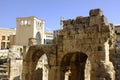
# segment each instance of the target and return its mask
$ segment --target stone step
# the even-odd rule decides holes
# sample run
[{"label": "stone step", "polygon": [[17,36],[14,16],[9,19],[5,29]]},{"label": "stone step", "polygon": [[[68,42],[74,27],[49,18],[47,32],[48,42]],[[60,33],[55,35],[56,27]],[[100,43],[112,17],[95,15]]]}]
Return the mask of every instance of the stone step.
[{"label": "stone step", "polygon": [[7,68],[7,65],[0,65],[0,68]]},{"label": "stone step", "polygon": [[8,75],[0,75],[0,80],[8,80]]},{"label": "stone step", "polygon": [[0,69],[0,73],[6,73],[8,71],[5,69]]}]

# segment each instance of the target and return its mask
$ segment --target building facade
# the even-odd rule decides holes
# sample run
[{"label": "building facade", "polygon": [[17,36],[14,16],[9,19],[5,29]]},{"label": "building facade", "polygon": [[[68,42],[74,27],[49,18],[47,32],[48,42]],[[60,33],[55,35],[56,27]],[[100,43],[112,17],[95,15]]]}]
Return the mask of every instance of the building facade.
[{"label": "building facade", "polygon": [[[22,64],[23,64],[22,60],[23,60],[22,56],[23,50],[23,46],[30,46],[34,44],[32,43],[38,44],[36,45],[43,44],[52,44],[53,40],[53,33],[51,32],[45,32],[44,30],[44,26],[45,22],[44,21],[37,18],[33,16],[29,16],[31,17],[21,17],[16,19],[16,29],[0,29],[0,49],[7,49],[7,51],[5,54],[5,50],[1,50],[0,53],[0,58],[4,55],[5,56],[5,60],[6,60],[8,61],[4,63],[6,64],[0,64],[0,80],[2,79],[17,80],[21,80],[22,68]],[[46,57],[42,57],[40,61],[41,62],[42,59],[42,63],[40,63],[43,64],[44,65],[39,68],[43,68],[43,74],[46,74],[40,77],[42,77],[46,80],[45,78],[48,78],[48,71],[46,66],[48,65],[44,62],[46,59]],[[1,70],[3,71],[4,69],[4,73],[5,74],[1,73]],[[5,66],[5,68],[1,68],[1,66]],[[2,60],[1,58],[0,61]]]},{"label": "building facade", "polygon": [[53,32],[45,32],[44,37],[44,44],[52,44],[53,42]]},{"label": "building facade", "polygon": [[32,38],[36,39],[37,44],[44,44],[44,26],[45,22],[44,21],[37,18],[33,16],[29,16],[31,17],[25,17],[17,18],[16,21],[16,45],[23,45],[28,46],[29,42],[29,39]]},{"label": "building facade", "polygon": [[8,49],[10,46],[10,37],[11,35],[15,35],[16,34],[16,30],[14,29],[8,29],[10,28],[6,29],[4,28],[2,29],[1,27],[0,32],[0,49]]}]

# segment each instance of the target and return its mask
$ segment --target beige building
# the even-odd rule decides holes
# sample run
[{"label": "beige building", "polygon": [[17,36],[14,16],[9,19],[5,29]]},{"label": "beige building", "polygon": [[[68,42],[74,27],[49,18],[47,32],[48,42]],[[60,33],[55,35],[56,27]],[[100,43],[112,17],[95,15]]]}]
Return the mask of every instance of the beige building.
[{"label": "beige building", "polygon": [[44,44],[52,44],[53,42],[53,32],[45,32],[44,37]]},{"label": "beige building", "polygon": [[[27,17],[17,18],[16,21],[16,29],[0,29],[0,49],[6,49],[9,48],[9,49],[5,56],[8,57],[9,57],[9,59],[7,63],[8,63],[6,68],[8,69],[5,74],[6,75],[7,73],[6,79],[9,78],[9,80],[21,80],[22,74],[21,76],[22,72],[22,67],[23,61],[22,63],[23,57],[22,59],[23,54],[22,54],[24,50],[23,51],[23,46],[30,46],[34,44],[35,41],[35,44],[39,45],[40,44],[52,44],[53,42],[53,33],[51,32],[45,32],[44,30],[44,26],[45,22],[44,21],[37,18],[33,16],[29,16],[31,17]],[[45,80],[49,79],[48,78],[48,74],[47,63],[45,62],[46,60],[46,56],[42,56],[40,60],[40,64],[42,64],[42,66],[38,68],[42,68],[43,69],[43,73],[44,75],[40,77],[44,77]],[[0,78],[0,79],[4,79],[2,78]],[[2,51],[4,50],[0,50]],[[39,63],[38,64],[39,66]]]},{"label": "beige building", "polygon": [[9,63],[8,61],[9,65],[9,69],[8,74],[9,72],[8,76],[9,74],[9,80],[21,80],[22,68],[22,64],[23,60],[22,56],[22,52],[23,48],[22,50],[23,47],[22,46],[18,46],[14,45],[15,46],[11,46],[10,50],[9,48],[9,54],[8,52],[9,58]]},{"label": "beige building", "polygon": [[31,16],[29,17],[25,17],[17,18],[16,21],[16,45],[24,45],[28,46],[29,40],[31,38],[36,39],[37,44],[44,44],[44,26],[45,22],[44,21],[37,18],[38,17]]},{"label": "beige building", "polygon": [[0,49],[8,49],[10,46],[10,37],[11,35],[15,35],[16,31],[16,30],[11,28],[9,29],[10,28],[6,29],[8,28],[4,29],[6,28],[1,28],[0,31]]},{"label": "beige building", "polygon": [[[14,35],[10,36],[10,44],[12,45],[9,51],[10,51],[9,54],[9,59],[10,57],[9,64],[10,69],[9,74],[9,80],[19,80],[19,79],[21,80],[22,74],[21,76],[22,72],[21,73],[22,69],[22,67],[23,61],[22,63],[23,57],[22,59],[23,55],[24,54],[22,54],[24,50],[22,49],[24,45],[25,46],[29,46],[34,45],[34,43],[38,45],[41,44],[51,44],[53,39],[53,33],[51,32],[45,32],[44,30],[44,26],[45,22],[44,21],[37,18],[33,16],[29,16],[31,17],[27,17],[17,18],[16,21],[16,35]],[[43,68],[43,72],[44,70],[43,74],[46,74],[42,76],[44,77],[45,80],[46,80],[48,79],[45,79],[49,77],[47,77],[48,71],[46,67],[46,63],[47,65],[46,61],[45,63],[46,57],[43,56],[40,61],[40,64],[44,64],[39,68]],[[44,76],[46,75],[46,78]],[[39,66],[39,63],[38,64]]]}]

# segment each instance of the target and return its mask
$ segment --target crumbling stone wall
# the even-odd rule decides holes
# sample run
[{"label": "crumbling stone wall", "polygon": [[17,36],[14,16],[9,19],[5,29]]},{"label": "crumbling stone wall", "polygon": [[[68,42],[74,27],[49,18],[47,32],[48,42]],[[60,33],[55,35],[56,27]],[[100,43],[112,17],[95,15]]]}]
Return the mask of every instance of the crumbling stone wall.
[{"label": "crumbling stone wall", "polygon": [[35,45],[30,47],[28,51],[29,52],[24,52],[23,55],[26,54],[23,58],[23,67],[22,80],[35,80],[40,78],[40,77],[36,75],[38,77],[33,76],[35,71],[36,65],[36,64],[41,56],[44,54],[46,54],[48,58],[48,66],[49,72],[48,80],[67,80],[65,79],[72,80],[117,80],[117,78],[115,78],[119,75],[118,73],[116,77],[116,72],[115,65],[117,65],[113,63],[113,60],[111,60],[110,55],[115,49],[115,41],[116,39],[114,31],[114,26],[108,23],[107,20],[100,9],[92,9],[94,10],[90,10],[89,15],[90,16],[86,17],[79,16],[75,19],[71,19],[67,20],[64,21],[63,29],[59,31],[59,35],[56,37],[54,41],[55,45]]},{"label": "crumbling stone wall", "polygon": [[24,47],[24,49],[23,56],[24,54],[23,61],[23,65],[22,76],[22,80],[42,80],[43,79],[42,76],[42,70],[38,68],[39,69],[35,69],[38,67],[37,64],[41,56],[43,56],[45,53],[46,57],[47,55],[48,65],[45,65],[49,70],[49,74],[53,73],[54,71],[49,69],[52,68],[51,67],[56,65],[56,45],[37,45],[33,46],[30,46],[29,50],[26,52],[25,48],[27,47]]},{"label": "crumbling stone wall", "polygon": [[119,80],[120,78],[120,48],[116,48],[112,50],[109,51],[111,52],[110,55],[110,59],[112,62],[114,66],[115,72],[115,80]]},{"label": "crumbling stone wall", "polygon": [[114,66],[115,71],[116,73],[115,72],[116,79],[114,80],[119,80],[120,78],[120,33],[119,35],[120,31],[120,26],[115,26],[115,30],[116,36],[115,35],[116,39],[115,45],[114,49],[111,49],[110,52],[110,59],[112,62]]},{"label": "crumbling stone wall", "polygon": [[22,67],[23,65],[22,64],[23,60],[22,55],[22,51],[23,47],[21,46],[13,45],[15,46],[11,46],[11,48],[9,50],[8,54],[8,58],[9,66],[8,64],[9,68],[9,73],[8,71],[9,75],[9,80],[21,80],[22,76],[21,77],[22,71]]},{"label": "crumbling stone wall", "polygon": [[[109,57],[110,52],[108,51],[114,47],[115,40],[114,35],[115,35],[114,31],[113,26],[108,23],[105,17],[100,9],[96,9],[94,10],[90,10],[89,16],[87,17],[80,17],[82,16],[75,18],[77,19],[71,19],[64,21],[64,23],[63,30],[61,30],[57,39],[56,38],[56,43],[58,47],[58,65],[61,66],[60,69],[61,70],[68,66],[71,67],[72,61],[72,57],[68,57],[71,58],[71,59],[66,60],[66,63],[71,63],[63,66],[62,62],[65,56],[67,55],[71,55],[74,53],[78,52],[83,53],[87,56],[90,61],[91,67],[90,74],[90,80],[115,80],[115,71],[113,65],[110,60]],[[62,80],[65,78],[61,78],[64,73],[61,71],[60,70],[60,75],[61,75],[58,80]],[[75,80],[85,80],[83,79],[75,79],[76,75],[70,77]],[[76,69],[76,70],[80,70],[78,69],[80,68]],[[79,61],[78,63],[80,63]],[[75,70],[73,71],[75,72]],[[72,70],[71,71],[72,73]]]}]

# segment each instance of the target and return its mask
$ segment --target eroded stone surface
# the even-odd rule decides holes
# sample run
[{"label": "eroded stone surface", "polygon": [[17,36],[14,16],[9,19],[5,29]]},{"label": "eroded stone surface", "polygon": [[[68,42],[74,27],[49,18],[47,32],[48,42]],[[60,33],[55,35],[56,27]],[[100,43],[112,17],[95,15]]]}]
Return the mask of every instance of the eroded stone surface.
[{"label": "eroded stone surface", "polygon": [[[75,19],[73,19],[65,20],[63,23],[63,29],[59,31],[59,35],[56,37],[54,41],[55,45],[45,45],[31,46],[28,51],[23,53],[24,54],[23,67],[22,80],[40,80],[44,78],[39,77],[44,74],[42,74],[42,70],[36,71],[36,66],[39,60],[42,55],[46,54],[46,55],[48,59],[48,65],[46,65],[46,66],[48,70],[48,80],[67,80],[65,79],[72,80],[117,80],[117,78],[119,75],[119,70],[115,68],[115,64],[116,65],[112,60],[110,60],[110,54],[113,54],[113,52],[111,52],[115,50],[115,41],[116,39],[114,31],[114,26],[108,23],[105,17],[100,9],[93,9],[92,11],[91,9],[88,17],[84,17],[80,16]],[[117,76],[116,75],[115,76],[116,72],[118,72]]]}]

